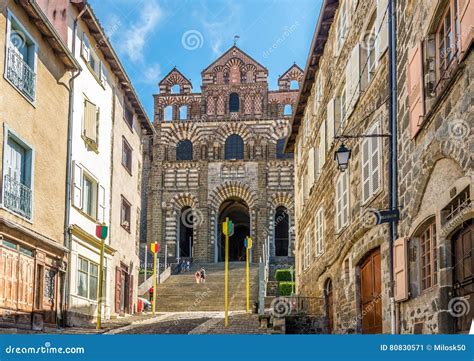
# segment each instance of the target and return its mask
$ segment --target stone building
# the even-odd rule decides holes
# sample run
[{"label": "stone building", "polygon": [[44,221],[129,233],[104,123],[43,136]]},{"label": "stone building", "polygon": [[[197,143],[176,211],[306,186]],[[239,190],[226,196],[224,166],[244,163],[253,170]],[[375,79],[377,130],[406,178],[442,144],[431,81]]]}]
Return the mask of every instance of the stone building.
[{"label": "stone building", "polygon": [[[354,332],[390,332],[392,325],[398,333],[441,333],[466,332],[471,325],[473,314],[473,211],[472,206],[473,176],[472,149],[473,131],[472,43],[474,16],[473,3],[468,1],[396,1],[397,74],[398,204],[401,217],[398,226],[398,239],[394,241],[394,325],[390,317],[390,271],[388,225],[376,225],[373,211],[388,209],[387,141],[385,137],[349,139],[339,138],[346,135],[387,134],[387,103],[389,92],[387,85],[387,1],[326,1],[322,9],[305,72],[304,81],[293,121],[293,132],[287,144],[289,151],[295,149],[296,239],[297,289],[299,294],[324,298],[329,331],[337,333]],[[352,152],[348,167],[343,173],[338,170],[333,155],[343,141]]]},{"label": "stone building", "polygon": [[453,333],[469,331],[474,314],[474,231],[473,188],[474,92],[474,56],[472,50],[474,19],[474,2],[464,0],[435,1],[419,1],[397,2],[398,19],[397,23],[398,61],[398,96],[399,202],[401,213],[399,228],[400,241],[396,245],[396,271],[398,283],[396,297],[399,302],[399,332],[404,333]]},{"label": "stone building", "polygon": [[223,260],[223,248],[221,224],[227,216],[235,223],[235,234],[230,239],[230,261],[244,260],[243,238],[248,235],[253,236],[252,261],[257,262],[262,254],[263,241],[270,236],[271,254],[275,256],[287,257],[292,255],[293,239],[290,229],[293,222],[293,157],[282,152],[293,104],[298,93],[298,84],[302,79],[302,70],[296,65],[291,66],[278,80],[279,90],[273,91],[268,88],[268,70],[236,46],[233,46],[203,71],[201,93],[193,92],[191,83],[176,67],[159,83],[160,93],[155,96],[155,127],[158,134],[155,138],[149,182],[148,203],[148,242],[157,241],[161,243],[160,256],[170,259],[191,257],[202,262],[219,262]]},{"label": "stone building", "polygon": [[[292,133],[288,139],[287,150],[295,152],[295,193],[297,293],[302,296],[324,298],[327,327],[330,333],[378,333],[390,331],[388,225],[374,225],[371,209],[388,209],[387,186],[387,139],[383,137],[344,139],[340,136],[388,134],[388,107],[387,64],[388,28],[387,1],[355,0],[338,1],[326,1],[322,6],[305,71],[304,80],[292,124]],[[333,154],[343,144],[352,151],[347,170],[339,170]]]},{"label": "stone building", "polygon": [[66,186],[66,169],[69,95],[71,76],[81,68],[35,1],[18,0],[0,4],[0,67],[2,74],[0,81],[0,123],[2,127],[0,154],[2,159],[1,172],[0,239],[0,323],[4,326],[41,328],[43,324],[56,325],[65,310],[63,294],[68,266],[68,250],[64,245],[64,234]]}]

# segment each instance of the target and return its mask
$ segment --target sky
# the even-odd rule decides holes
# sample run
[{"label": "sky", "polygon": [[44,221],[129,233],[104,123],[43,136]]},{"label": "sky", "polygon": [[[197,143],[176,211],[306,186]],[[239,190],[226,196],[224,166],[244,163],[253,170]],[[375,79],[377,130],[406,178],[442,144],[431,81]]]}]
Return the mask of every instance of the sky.
[{"label": "sky", "polygon": [[193,83],[193,92],[200,92],[201,80],[200,72],[215,60],[233,45],[234,37],[238,36],[237,45],[244,51],[267,68],[269,72],[269,89],[277,89],[277,79],[295,62],[304,69],[305,64],[321,5],[321,0],[127,0],[88,0],[94,10],[120,58],[151,120],[153,120],[153,94],[159,93],[158,83],[175,66]]}]

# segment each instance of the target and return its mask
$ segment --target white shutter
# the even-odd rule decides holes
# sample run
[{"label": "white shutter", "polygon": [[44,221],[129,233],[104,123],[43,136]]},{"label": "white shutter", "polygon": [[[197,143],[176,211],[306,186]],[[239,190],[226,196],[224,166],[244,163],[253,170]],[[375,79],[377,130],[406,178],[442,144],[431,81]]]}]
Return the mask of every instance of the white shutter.
[{"label": "white shutter", "polygon": [[337,181],[336,186],[336,228],[338,232],[341,229],[342,225],[342,177],[340,176]]},{"label": "white shutter", "polygon": [[371,160],[370,153],[370,149],[369,149],[371,138],[365,138],[362,143],[362,199],[364,204],[370,197],[371,190],[370,179],[370,158]]},{"label": "white shutter", "polygon": [[308,188],[311,189],[314,183],[315,179],[315,151],[313,147],[311,147],[308,154],[308,181],[309,183]]},{"label": "white shutter", "polygon": [[83,180],[83,171],[81,167],[75,162],[73,164],[73,192],[72,190],[73,196],[73,205],[78,208],[82,210],[82,199],[83,199],[82,195],[83,189],[82,190]]},{"label": "white shutter", "polygon": [[98,190],[98,221],[101,223],[105,222],[106,202],[105,192],[105,188],[101,185],[99,185]]},{"label": "white shutter", "polygon": [[320,130],[320,141],[319,146],[320,144],[319,159],[319,169],[321,170],[323,167],[325,163],[326,159],[326,132],[325,125],[324,121],[321,125]]},{"label": "white shutter", "polygon": [[[370,175],[371,181],[371,194],[375,194],[379,190],[380,186],[381,172],[380,173],[381,162],[380,157],[381,159],[381,154],[380,150],[381,146],[381,138],[374,137],[370,139],[371,141],[371,152],[370,150],[371,157],[370,161],[371,165],[371,177]],[[377,123],[373,130],[373,134],[380,134],[380,123]]]},{"label": "white shutter", "polygon": [[103,85],[105,85],[107,81],[107,72],[105,64],[102,62],[101,61],[100,72],[100,79]]},{"label": "white shutter", "polygon": [[342,187],[342,191],[343,195],[342,196],[342,206],[343,210],[342,215],[342,225],[344,226],[347,224],[348,220],[349,205],[348,202],[348,174],[346,171],[343,175],[342,180],[343,178]]},{"label": "white shutter", "polygon": [[90,59],[90,43],[85,33],[83,33],[82,36],[82,43],[81,54],[85,59],[88,63]]},{"label": "white shutter", "polygon": [[351,53],[351,55],[346,67],[346,107],[347,111],[346,115],[347,119],[352,113],[357,102],[359,98],[360,92],[360,48],[359,44],[356,44]]},{"label": "white shutter", "polygon": [[326,119],[327,123],[327,136],[328,148],[330,149],[333,142],[334,141],[335,129],[335,98],[333,98],[328,102],[327,107],[327,115]]},{"label": "white shutter", "polygon": [[376,40],[376,50],[375,48],[376,54],[376,61],[378,61],[383,54],[387,48],[388,44],[388,18],[389,14],[388,11],[388,0],[377,0],[376,18],[375,25],[375,29],[378,34]]}]

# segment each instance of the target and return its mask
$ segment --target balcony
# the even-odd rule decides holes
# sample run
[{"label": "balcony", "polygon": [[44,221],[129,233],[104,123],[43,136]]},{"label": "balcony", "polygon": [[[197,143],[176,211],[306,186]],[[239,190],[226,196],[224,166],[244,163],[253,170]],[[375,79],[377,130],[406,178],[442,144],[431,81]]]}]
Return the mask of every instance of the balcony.
[{"label": "balcony", "polygon": [[15,180],[8,175],[5,175],[4,179],[3,190],[3,202],[5,207],[23,217],[31,220],[32,214],[32,190],[25,185]]},{"label": "balcony", "polygon": [[7,49],[7,65],[6,78],[23,94],[31,101],[35,101],[36,78],[36,74],[31,68],[23,59],[13,46],[9,46]]}]

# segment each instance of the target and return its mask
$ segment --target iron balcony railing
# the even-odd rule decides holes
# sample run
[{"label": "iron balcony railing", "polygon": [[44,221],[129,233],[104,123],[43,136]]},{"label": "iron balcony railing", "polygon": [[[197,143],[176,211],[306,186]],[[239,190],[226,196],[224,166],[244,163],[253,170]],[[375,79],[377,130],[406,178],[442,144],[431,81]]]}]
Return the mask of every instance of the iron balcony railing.
[{"label": "iron balcony railing", "polygon": [[15,49],[12,45],[8,46],[7,70],[6,75],[8,80],[31,101],[35,101],[36,79],[36,74],[33,70],[23,59],[20,55]]},{"label": "iron balcony railing", "polygon": [[4,196],[4,206],[10,210],[30,220],[32,216],[32,190],[25,185],[15,180],[8,175],[5,175],[4,180],[3,192]]}]

